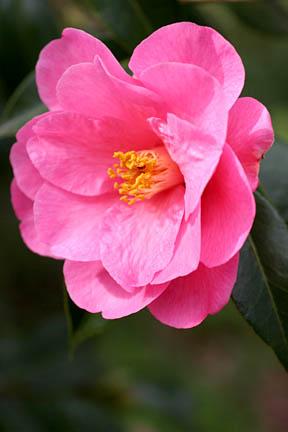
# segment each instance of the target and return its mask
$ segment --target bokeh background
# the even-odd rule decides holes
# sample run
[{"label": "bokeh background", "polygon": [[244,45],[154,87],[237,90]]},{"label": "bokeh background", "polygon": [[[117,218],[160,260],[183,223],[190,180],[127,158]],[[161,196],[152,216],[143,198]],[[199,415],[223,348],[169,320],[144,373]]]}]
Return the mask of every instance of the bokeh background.
[{"label": "bokeh background", "polygon": [[[125,65],[135,45],[155,29],[170,22],[188,20],[215,27],[230,40],[240,53],[245,64],[247,76],[244,93],[259,99],[270,109],[279,141],[288,140],[288,1],[234,1],[118,0],[0,0],[0,202],[1,210],[0,239],[0,280],[1,288],[0,311],[0,431],[7,432],[79,432],[239,432],[288,432],[288,377],[275,356],[245,323],[232,303],[218,315],[209,318],[198,328],[187,331],[180,331],[163,326],[145,311],[121,320],[105,322],[97,316],[84,314],[70,303],[65,294],[61,271],[62,263],[31,254],[22,243],[9,200],[9,186],[12,176],[8,158],[15,131],[27,119],[43,110],[35,88],[33,71],[40,49],[51,39],[59,36],[63,27],[70,26],[81,28],[101,38]],[[288,185],[288,158],[284,159],[278,143],[263,163],[264,182],[286,220],[288,196],[277,196],[277,184],[280,180]]]}]

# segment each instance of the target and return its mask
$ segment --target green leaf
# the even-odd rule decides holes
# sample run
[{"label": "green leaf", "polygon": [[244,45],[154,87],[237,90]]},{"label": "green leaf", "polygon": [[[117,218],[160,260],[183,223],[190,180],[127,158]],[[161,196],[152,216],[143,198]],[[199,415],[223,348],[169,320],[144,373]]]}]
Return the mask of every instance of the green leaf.
[{"label": "green leaf", "polygon": [[104,328],[108,321],[102,318],[100,314],[93,314],[89,313],[84,310],[77,307],[70,299],[65,288],[64,289],[64,310],[66,318],[68,331],[69,343],[69,349],[72,356],[78,346],[87,340],[101,334]]},{"label": "green leaf", "polygon": [[288,144],[283,142],[284,141],[277,140],[261,164],[260,176],[261,182],[265,191],[271,199],[273,203],[277,208],[284,220],[288,223],[288,198],[287,194],[288,188],[288,177],[287,173],[288,161]]},{"label": "green leaf", "polygon": [[288,231],[285,223],[277,212],[265,198],[256,192],[257,216],[251,234],[241,253],[238,279],[232,294],[233,299],[237,307],[243,316],[251,325],[256,332],[274,351],[285,368],[288,370]]},{"label": "green leaf", "polygon": [[39,100],[35,82],[34,72],[31,72],[20,84],[15,90],[8,100],[1,116],[0,121],[0,138],[6,138],[13,137],[21,126],[33,117],[45,111],[46,109],[44,105]]}]

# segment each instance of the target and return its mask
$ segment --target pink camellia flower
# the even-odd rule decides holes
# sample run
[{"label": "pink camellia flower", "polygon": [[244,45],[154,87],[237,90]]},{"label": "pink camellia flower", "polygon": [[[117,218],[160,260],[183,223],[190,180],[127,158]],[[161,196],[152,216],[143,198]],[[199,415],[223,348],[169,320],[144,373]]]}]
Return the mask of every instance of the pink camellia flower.
[{"label": "pink camellia flower", "polygon": [[19,132],[10,155],[15,177],[12,184],[12,199],[23,239],[30,249],[39,254],[65,260],[64,273],[69,295],[78,306],[93,313],[100,312],[107,319],[119,318],[134,313],[147,306],[153,315],[164,324],[179,328],[188,328],[200,324],[208,314],[215,314],[228,302],[237,275],[239,251],[249,234],[255,215],[254,191],[258,184],[259,160],[273,143],[273,132],[269,113],[261,103],[250,97],[238,98],[244,84],[244,70],[240,57],[230,43],[213,29],[186,22],[166,26],[158,30],[136,47],[129,64],[133,77],[126,73],[105,45],[85,32],[75,29],[65,29],[61,38],[52,42],[42,50],[36,69],[36,78],[40,97],[50,110],[28,122]]}]

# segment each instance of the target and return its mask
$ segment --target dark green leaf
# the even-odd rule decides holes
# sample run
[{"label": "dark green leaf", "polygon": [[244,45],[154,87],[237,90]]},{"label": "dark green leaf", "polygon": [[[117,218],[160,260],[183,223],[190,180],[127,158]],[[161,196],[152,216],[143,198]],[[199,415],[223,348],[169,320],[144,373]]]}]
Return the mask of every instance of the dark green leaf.
[{"label": "dark green leaf", "polygon": [[107,321],[102,318],[99,314],[91,314],[82,309],[78,308],[70,299],[65,288],[64,289],[64,309],[66,317],[68,330],[70,352],[73,356],[74,351],[80,344],[93,337],[94,337],[102,332]]},{"label": "dark green leaf", "polygon": [[288,145],[282,141],[276,141],[272,148],[264,159],[261,164],[260,176],[263,187],[271,199],[273,203],[277,208],[284,219],[288,223],[288,199],[287,195],[288,187],[288,177],[287,173],[288,161]]},{"label": "dark green leaf", "polygon": [[233,299],[237,307],[246,320],[250,323],[256,332],[266,343],[270,345],[284,366],[288,371],[288,231],[285,223],[277,212],[264,197],[256,192],[257,214],[251,234],[241,253],[240,265],[238,279],[233,292]]}]

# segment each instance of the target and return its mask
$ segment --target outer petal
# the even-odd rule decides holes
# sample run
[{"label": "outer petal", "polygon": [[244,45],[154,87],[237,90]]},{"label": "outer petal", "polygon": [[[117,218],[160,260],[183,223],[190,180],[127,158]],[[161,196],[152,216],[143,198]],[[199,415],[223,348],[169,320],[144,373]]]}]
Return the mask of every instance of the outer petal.
[{"label": "outer petal", "polygon": [[27,145],[27,149],[31,160],[44,179],[65,190],[84,195],[94,195],[107,192],[111,189],[111,181],[107,175],[107,168],[113,164],[113,153],[117,148],[116,142],[111,143],[108,137],[103,136],[100,126],[95,120],[87,118],[75,113],[50,113],[52,114],[36,124],[34,130],[37,136],[29,141]]},{"label": "outer petal", "polygon": [[270,115],[267,108],[255,99],[248,97],[238,99],[232,108],[229,115],[227,141],[236,154],[242,165],[245,171],[253,191],[258,187],[258,177],[260,161],[263,156],[269,149],[272,145],[274,140],[274,134]]},{"label": "outer petal", "polygon": [[194,65],[178,63],[160,63],[152,66],[141,73],[140,78],[146,87],[159,94],[166,105],[166,110],[181,118],[192,121],[193,125],[212,135],[224,144],[226,136],[228,113],[228,109],[225,104],[225,97],[222,88],[217,80],[210,74],[203,69]]},{"label": "outer petal", "polygon": [[22,192],[33,200],[36,193],[39,189],[43,183],[40,175],[31,162],[28,156],[26,149],[26,145],[28,140],[34,136],[33,127],[39,120],[46,117],[47,113],[41,115],[34,118],[30,121],[25,124],[18,132],[16,136],[17,142],[12,146],[10,156],[10,160],[13,170],[14,175],[17,180],[17,183]]},{"label": "outer petal", "polygon": [[20,221],[28,217],[30,217],[32,211],[33,205],[33,201],[30,199],[25,195],[23,193],[20,189],[15,179],[16,178],[14,178],[11,183],[11,190],[10,188],[12,205],[16,216]]},{"label": "outer petal", "polygon": [[39,173],[33,165],[30,160],[27,153],[25,145],[22,143],[16,142],[11,149],[10,156],[10,160],[13,168],[13,172],[18,184],[21,189],[29,198],[33,199],[36,193],[39,189],[43,183],[43,181]]},{"label": "outer petal", "polygon": [[176,241],[173,256],[168,266],[154,276],[153,283],[162,283],[190,273],[195,270],[199,265],[201,242],[200,206],[198,206],[192,215],[188,218],[187,223],[183,218]]},{"label": "outer petal", "polygon": [[[111,118],[102,119],[98,121],[76,113],[66,112],[52,112],[34,126],[35,137],[28,142],[27,149],[31,160],[44,179],[65,190],[81,195],[92,196],[111,191],[114,186],[107,174],[107,169],[115,163],[113,156],[114,151],[125,151],[138,148],[142,141],[139,130],[131,130],[131,126],[122,121]],[[157,142],[155,135],[152,139]]]},{"label": "outer petal", "polygon": [[158,119],[150,119],[151,126],[162,138],[171,157],[178,165],[183,175],[185,182],[185,216],[186,220],[195,209],[207,184],[212,176],[221,156],[224,142],[217,140],[211,135],[191,123],[180,119],[170,113],[167,117],[167,124]]},{"label": "outer petal", "polygon": [[64,273],[67,289],[72,300],[80,307],[92,313],[102,312],[102,316],[107,319],[115,319],[135,313],[149,304],[163,292],[168,284],[156,285],[149,285],[139,288],[132,293],[128,293],[117,284],[103,267],[101,262],[97,261],[86,263],[66,261],[64,267]]},{"label": "outer petal", "polygon": [[230,147],[226,144],[222,157],[215,173],[208,185],[202,197],[202,233],[201,260],[206,266],[211,267],[217,266],[226,262],[239,251],[246,239],[251,229],[255,215],[255,201],[250,187],[242,167]]},{"label": "outer petal", "polygon": [[72,65],[84,62],[93,62],[95,55],[99,55],[107,68],[113,75],[123,80],[131,81],[131,77],[127,74],[107,47],[99,40],[81,30],[68,28],[63,31],[61,39],[55,40],[49,43],[41,52],[36,68],[36,80],[40,96],[44,103],[51,109],[57,108],[58,104],[56,93],[57,82],[68,67]]},{"label": "outer petal", "polygon": [[187,276],[177,279],[170,283],[169,287],[149,306],[150,311],[159,321],[170,326],[178,328],[190,328],[198,325],[206,318],[208,314],[215,314],[227,304],[230,298],[232,290],[237,278],[238,262],[238,254],[228,262],[218,267],[208,268],[201,264],[197,270]]},{"label": "outer petal", "polygon": [[58,256],[62,256],[68,259],[82,261],[89,261],[99,259],[99,244],[101,236],[101,223],[104,211],[114,203],[115,195],[103,195],[99,197],[83,197],[63,191],[51,185],[44,184],[35,197],[34,212],[36,229],[40,240],[44,243],[50,246],[51,251]]},{"label": "outer petal", "polygon": [[241,92],[244,82],[244,68],[241,59],[231,44],[212,28],[204,27],[188,22],[183,22],[166,26],[159,29],[138,45],[134,51],[129,66],[136,76],[140,76],[141,72],[147,68],[155,64],[165,62],[180,62],[198,65],[213,75],[222,85],[226,95],[226,100],[231,107]]},{"label": "outer petal", "polygon": [[20,230],[21,236],[23,240],[27,247],[35,253],[45,256],[49,256],[55,258],[57,258],[50,250],[48,246],[40,241],[35,229],[33,213],[33,201],[31,200],[25,195],[22,192],[14,179],[11,185],[11,197],[13,208],[17,217],[20,221]]},{"label": "outer petal", "polygon": [[179,186],[156,195],[151,199],[135,204],[130,207],[126,204],[119,202],[105,215],[102,232],[101,243],[101,259],[104,266],[116,282],[122,286],[129,287],[145,286],[151,282],[156,272],[162,270],[170,261],[173,255],[174,246],[183,216],[183,187]]},{"label": "outer petal", "polygon": [[160,110],[159,97],[149,90],[142,87],[124,82],[117,79],[107,72],[99,59],[94,64],[84,63],[72,66],[64,73],[57,86],[57,92],[60,105],[64,110],[77,112],[94,118],[113,117],[124,121],[132,127],[141,130],[142,142],[147,144],[155,142],[155,136],[147,125],[146,118],[154,114]]}]

